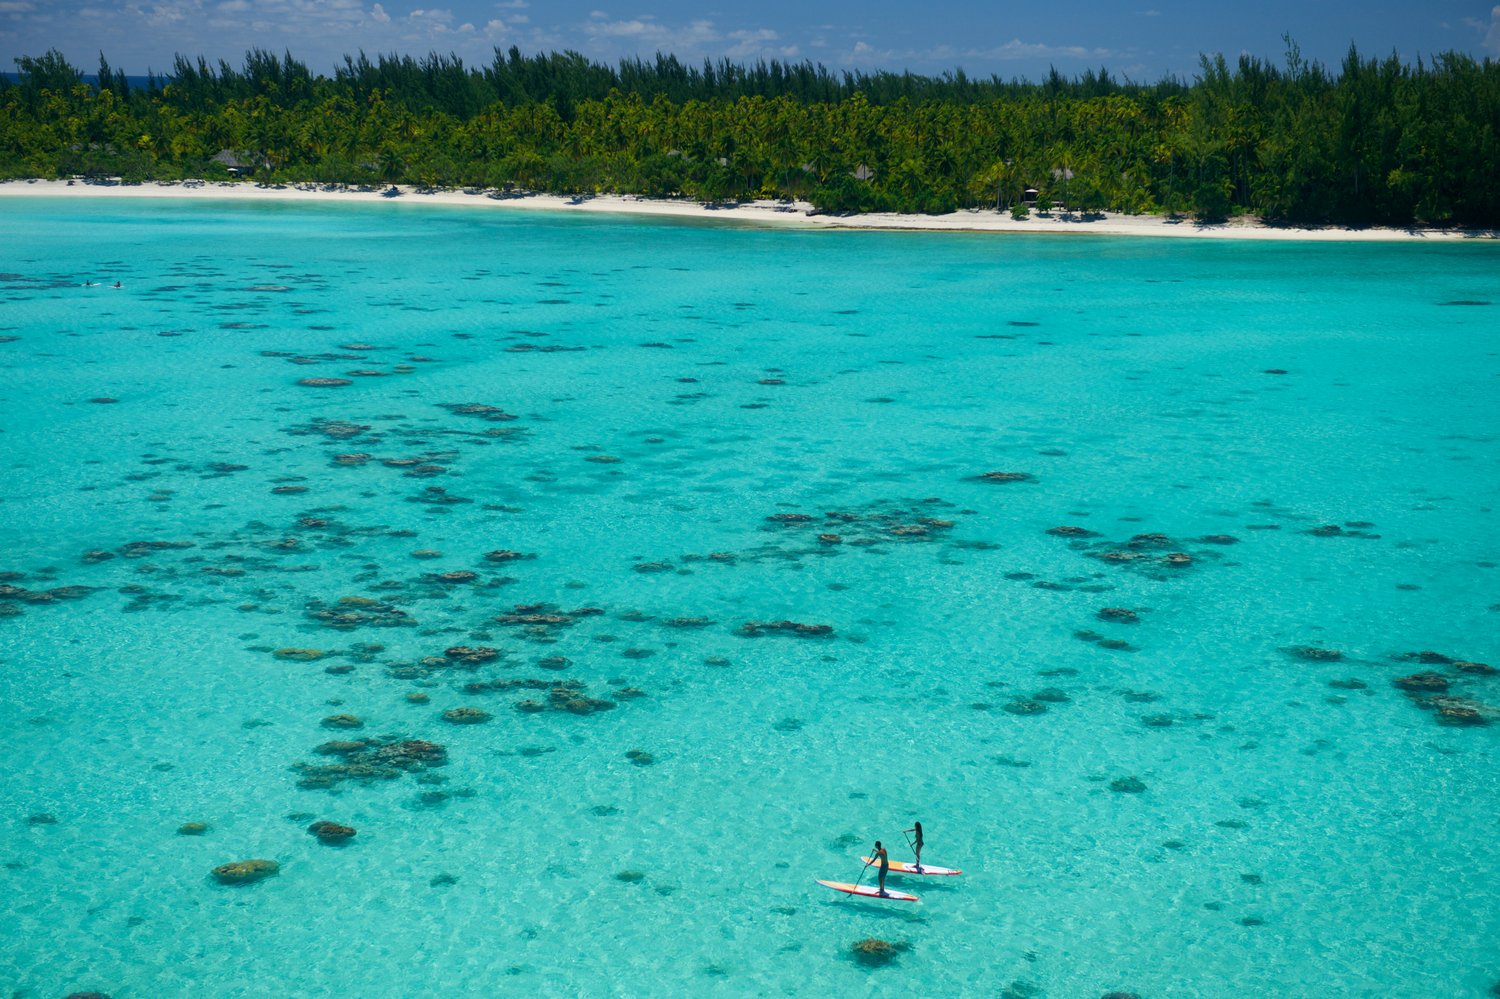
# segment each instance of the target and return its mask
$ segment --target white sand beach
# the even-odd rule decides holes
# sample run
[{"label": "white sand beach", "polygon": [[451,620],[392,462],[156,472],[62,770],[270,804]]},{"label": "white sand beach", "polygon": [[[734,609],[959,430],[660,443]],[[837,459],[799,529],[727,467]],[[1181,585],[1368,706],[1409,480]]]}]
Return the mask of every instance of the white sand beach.
[{"label": "white sand beach", "polygon": [[544,194],[504,194],[475,190],[424,190],[401,185],[399,196],[389,196],[384,189],[359,189],[312,185],[267,186],[250,182],[106,183],[54,180],[0,181],[0,197],[57,196],[84,198],[177,198],[351,203],[375,202],[405,206],[440,205],[500,210],[560,211],[682,218],[744,225],[831,229],[893,230],[1307,241],[1439,241],[1500,239],[1496,230],[1361,228],[1272,226],[1248,217],[1206,226],[1184,218],[1106,213],[1089,216],[1055,213],[1018,220],[995,210],[968,210],[945,215],[907,215],[884,213],[842,216],[811,215],[811,204],[768,201],[713,206],[686,200],[668,200],[616,195],[573,197]]}]

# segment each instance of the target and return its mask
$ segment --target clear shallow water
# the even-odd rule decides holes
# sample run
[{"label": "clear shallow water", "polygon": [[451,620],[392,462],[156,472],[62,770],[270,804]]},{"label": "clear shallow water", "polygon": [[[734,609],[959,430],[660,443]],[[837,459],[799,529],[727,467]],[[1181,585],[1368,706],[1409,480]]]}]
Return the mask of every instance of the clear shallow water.
[{"label": "clear shallow water", "polygon": [[[0,986],[29,997],[96,988],[114,996],[880,994],[1093,996],[1482,995],[1496,979],[1500,727],[1443,727],[1390,682],[1432,668],[1479,705],[1500,705],[1500,679],[1393,659],[1421,649],[1497,665],[1498,306],[1500,284],[1492,246],[1348,246],[790,232],[388,206],[7,202],[0,354],[1,564],[28,593],[73,585],[98,589],[0,618],[0,725],[9,736],[0,793]],[[898,844],[914,817],[928,828],[927,860],[966,869],[956,883],[899,883],[924,898],[918,906],[855,902],[816,887],[813,877],[853,880],[870,840]],[[445,768],[328,790],[297,786],[327,739],[427,738],[448,748]],[[512,708],[546,689],[465,694],[464,684],[497,679],[576,681],[619,706],[589,715]],[[353,595],[389,601],[415,624],[332,631],[305,613]],[[494,620],[520,603],[603,610],[536,634]],[[254,856],[278,860],[280,875],[246,888],[215,886],[210,868]],[[832,638],[736,635],[747,620],[831,624]],[[850,944],[871,935],[911,947],[879,969],[851,960]],[[472,669],[419,664],[457,644],[507,653]],[[348,848],[322,847],[304,828],[316,817],[359,828]],[[1050,688],[1067,697],[1028,717],[1004,706]],[[464,705],[490,711],[487,724],[451,726],[440,713]],[[494,422],[441,405],[492,404],[517,418]],[[418,478],[381,460],[420,457],[441,470]],[[314,663],[276,659],[283,646],[336,652]],[[1298,659],[1296,645],[1342,650],[1341,662]],[[319,719],[347,711],[365,728],[329,732]],[[1135,609],[1137,624],[1099,620],[1104,607]],[[1028,472],[1031,481],[984,483],[986,471]],[[342,388],[299,387],[305,377],[348,378]],[[1084,540],[1046,534],[1062,524],[1097,532]],[[126,549],[137,541],[192,542],[192,548]],[[364,427],[331,438],[317,420]],[[486,563],[497,548],[536,558]]]}]

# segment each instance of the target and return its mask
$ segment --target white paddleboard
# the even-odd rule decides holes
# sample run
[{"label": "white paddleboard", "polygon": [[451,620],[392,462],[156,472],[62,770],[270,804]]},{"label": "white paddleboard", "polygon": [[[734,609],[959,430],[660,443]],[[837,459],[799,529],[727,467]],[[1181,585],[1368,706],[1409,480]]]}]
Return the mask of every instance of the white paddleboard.
[{"label": "white paddleboard", "polygon": [[823,880],[819,879],[816,883],[843,893],[882,900],[891,900],[913,902],[919,901],[916,896],[888,888],[883,896],[877,885],[856,884]]},{"label": "white paddleboard", "polygon": [[[889,872],[910,875],[933,876],[956,876],[962,874],[962,870],[928,865],[922,865],[919,869],[915,864],[894,861],[889,863]],[[861,857],[862,862],[874,865],[875,861],[867,857]]]}]

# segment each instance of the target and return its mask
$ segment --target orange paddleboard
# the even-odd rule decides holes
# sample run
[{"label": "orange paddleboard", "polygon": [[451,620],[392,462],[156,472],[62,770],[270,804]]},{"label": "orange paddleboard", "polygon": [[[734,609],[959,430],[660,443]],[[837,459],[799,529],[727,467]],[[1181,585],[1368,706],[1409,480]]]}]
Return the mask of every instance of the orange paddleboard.
[{"label": "orange paddleboard", "polygon": [[819,884],[837,891],[852,895],[883,900],[890,900],[914,902],[918,901],[918,897],[913,895],[887,888],[885,894],[881,894],[877,885],[854,884],[824,880],[817,880]]}]

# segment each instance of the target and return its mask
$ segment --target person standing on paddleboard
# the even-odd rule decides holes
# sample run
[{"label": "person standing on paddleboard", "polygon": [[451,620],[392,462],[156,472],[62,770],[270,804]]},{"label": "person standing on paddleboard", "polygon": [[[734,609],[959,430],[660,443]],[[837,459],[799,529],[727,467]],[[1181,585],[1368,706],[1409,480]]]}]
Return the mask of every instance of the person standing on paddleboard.
[{"label": "person standing on paddleboard", "polygon": [[922,827],[920,821],[914,821],[914,828],[910,830],[906,830],[907,833],[914,833],[914,838],[911,843],[915,856],[915,862],[914,867],[916,872],[920,873],[922,870],[920,859],[924,841]]},{"label": "person standing on paddleboard", "polygon": [[886,850],[880,841],[875,841],[872,862],[879,864],[878,874],[879,884],[879,895],[883,897],[887,896],[885,884],[889,868],[889,862]]}]

